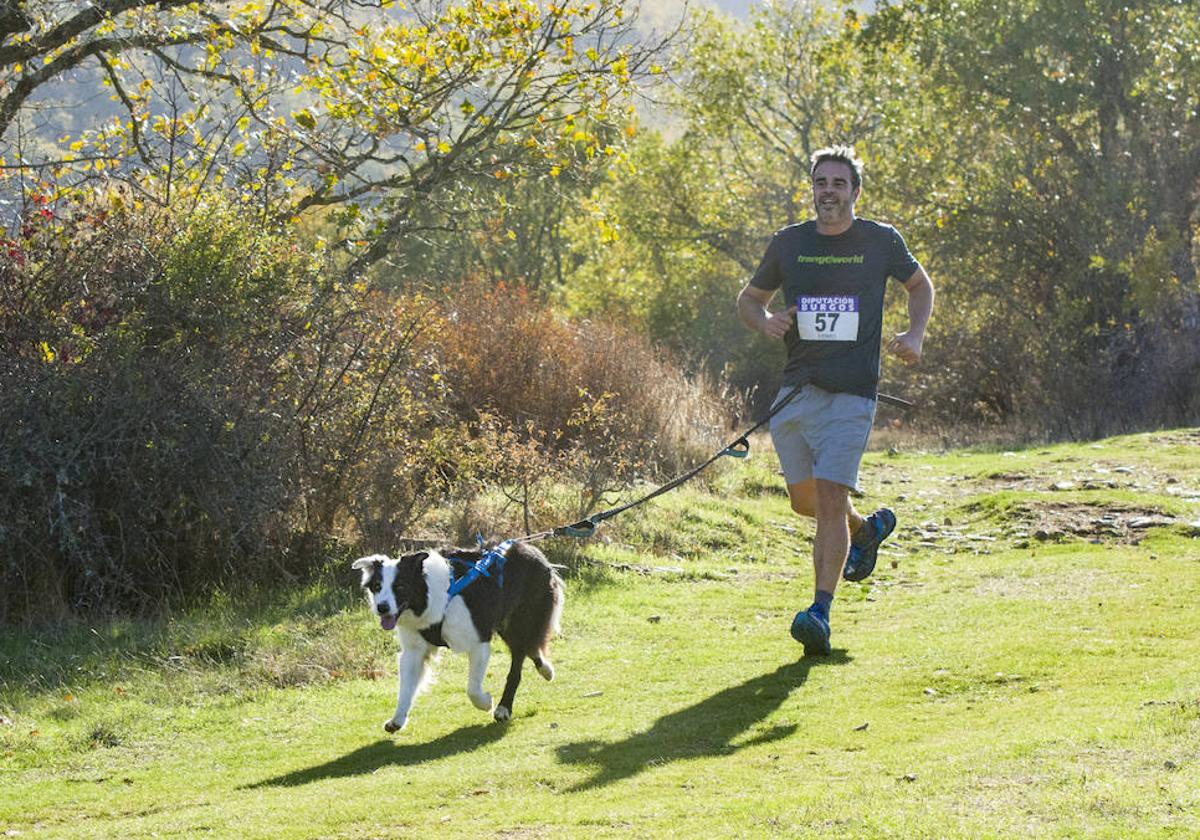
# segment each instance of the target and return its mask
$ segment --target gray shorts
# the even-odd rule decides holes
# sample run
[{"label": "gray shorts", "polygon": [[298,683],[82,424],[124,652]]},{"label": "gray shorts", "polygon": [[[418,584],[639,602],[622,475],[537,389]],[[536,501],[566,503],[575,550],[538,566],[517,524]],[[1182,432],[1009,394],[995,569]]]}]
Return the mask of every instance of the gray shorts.
[{"label": "gray shorts", "polygon": [[[872,427],[877,401],[853,394],[829,392],[810,383],[770,420],[769,430],[788,485],[816,478],[834,482],[856,490],[859,467]],[[792,391],[793,386],[784,386],[776,397],[776,403]]]}]

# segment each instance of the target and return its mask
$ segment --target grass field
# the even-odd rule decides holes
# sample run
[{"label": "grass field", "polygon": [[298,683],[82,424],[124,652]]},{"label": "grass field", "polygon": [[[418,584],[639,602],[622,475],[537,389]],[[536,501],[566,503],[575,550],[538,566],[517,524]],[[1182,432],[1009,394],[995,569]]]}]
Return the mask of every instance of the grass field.
[{"label": "grass field", "polygon": [[[394,702],[395,643],[364,610],[348,567],[314,588],[261,596],[231,595],[169,619],[2,632],[0,639],[0,837],[125,838],[158,837],[337,838],[462,837],[1198,837],[1200,825],[1200,429],[1008,451],[874,452],[863,467],[864,509],[888,503],[901,519],[871,580],[840,587],[833,609],[833,656],[804,659],[787,632],[792,614],[811,599],[811,526],[791,514],[766,440],[749,462],[728,465],[705,490],[693,484],[616,519],[584,547],[570,575],[563,633],[552,648],[559,678],[546,684],[529,668],[510,723],[496,724],[468,703],[463,658],[443,656],[436,685],[418,701],[407,730],[389,737],[380,729]],[[498,692],[508,657],[498,643],[486,684]]]}]

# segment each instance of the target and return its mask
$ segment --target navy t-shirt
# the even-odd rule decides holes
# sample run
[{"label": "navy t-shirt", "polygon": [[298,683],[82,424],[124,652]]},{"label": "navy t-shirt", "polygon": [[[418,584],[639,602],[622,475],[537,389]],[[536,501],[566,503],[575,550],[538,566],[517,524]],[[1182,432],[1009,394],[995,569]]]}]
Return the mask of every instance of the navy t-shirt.
[{"label": "navy t-shirt", "polygon": [[819,234],[814,221],[788,226],[776,232],[750,284],[759,289],[782,291],[787,306],[798,306],[797,318],[785,336],[787,359],[783,379],[784,387],[809,382],[829,391],[847,392],[875,399],[880,371],[880,351],[885,287],[888,276],[905,283],[920,266],[894,227],[865,219],[855,219],[849,230],[834,236]]}]

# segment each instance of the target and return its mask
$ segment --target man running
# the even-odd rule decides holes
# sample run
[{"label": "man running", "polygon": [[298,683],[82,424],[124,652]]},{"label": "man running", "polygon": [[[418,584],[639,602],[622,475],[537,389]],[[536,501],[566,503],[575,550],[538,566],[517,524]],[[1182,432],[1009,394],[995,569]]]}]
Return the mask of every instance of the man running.
[{"label": "man running", "polygon": [[[784,472],[792,508],[799,514],[817,519],[814,546],[815,594],[812,606],[796,614],[790,632],[803,645],[805,654],[830,653],[829,611],[840,575],[853,582],[867,578],[874,569],[878,547],[896,526],[896,516],[885,507],[866,517],[859,515],[850,500],[850,489],[857,489],[858,469],[873,424],[879,375],[885,285],[889,276],[901,281],[908,294],[909,329],[890,338],[886,350],[910,365],[918,362],[934,299],[933,284],[894,227],[854,216],[854,207],[861,190],[862,164],[851,147],[835,146],[815,152],[810,170],[815,219],[776,231],[754,276],[737,297],[738,316],[746,325],[786,344],[787,358],[779,400],[798,386],[804,387],[770,422],[771,435]],[[786,308],[772,314],[766,306],[781,288]]]}]

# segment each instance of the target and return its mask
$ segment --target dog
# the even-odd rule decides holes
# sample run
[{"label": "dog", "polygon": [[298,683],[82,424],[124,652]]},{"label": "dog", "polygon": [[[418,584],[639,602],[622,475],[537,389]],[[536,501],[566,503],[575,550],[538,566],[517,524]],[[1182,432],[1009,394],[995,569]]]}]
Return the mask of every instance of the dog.
[{"label": "dog", "polygon": [[352,568],[360,571],[369,606],[385,631],[395,629],[402,647],[398,657],[399,682],[396,710],[383,727],[390,734],[406,726],[415,697],[430,679],[433,659],[441,646],[467,655],[469,662],[467,694],[474,706],[485,711],[492,711],[492,697],[483,687],[494,633],[499,635],[511,651],[511,663],[501,700],[492,713],[495,721],[510,721],[524,661],[530,658],[541,676],[552,681],[555,671],[548,657],[549,640],[559,631],[565,585],[541,552],[532,545],[514,541],[504,554],[503,569],[475,579],[453,598],[447,596],[452,581],[466,574],[485,553],[480,550],[459,549],[419,551],[393,559],[383,555],[373,555],[354,560]]}]

